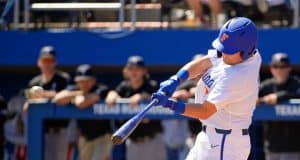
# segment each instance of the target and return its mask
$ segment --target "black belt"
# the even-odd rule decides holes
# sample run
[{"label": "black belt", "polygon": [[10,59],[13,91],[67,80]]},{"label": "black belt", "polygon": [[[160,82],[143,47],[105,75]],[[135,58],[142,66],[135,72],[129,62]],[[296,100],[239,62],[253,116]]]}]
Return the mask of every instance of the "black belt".
[{"label": "black belt", "polygon": [[[215,128],[216,133],[223,134],[231,134],[232,129],[228,130]],[[249,135],[249,129],[242,129],[242,135]],[[207,127],[205,124],[202,128],[203,131],[206,132]]]}]

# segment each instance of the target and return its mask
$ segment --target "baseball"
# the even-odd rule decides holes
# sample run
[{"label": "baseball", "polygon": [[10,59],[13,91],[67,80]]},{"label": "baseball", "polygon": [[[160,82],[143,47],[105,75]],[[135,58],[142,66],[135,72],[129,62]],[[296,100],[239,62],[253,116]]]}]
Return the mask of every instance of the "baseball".
[{"label": "baseball", "polygon": [[42,87],[38,86],[33,86],[30,90],[31,93],[38,93],[44,90]]}]

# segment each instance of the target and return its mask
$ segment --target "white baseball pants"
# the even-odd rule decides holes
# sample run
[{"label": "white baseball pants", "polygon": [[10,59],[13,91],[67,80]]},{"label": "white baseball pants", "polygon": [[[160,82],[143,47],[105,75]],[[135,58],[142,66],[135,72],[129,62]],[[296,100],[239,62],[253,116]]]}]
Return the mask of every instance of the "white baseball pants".
[{"label": "white baseball pants", "polygon": [[249,130],[241,129],[223,130],[210,127],[204,127],[205,129],[198,134],[194,147],[190,151],[186,159],[187,160],[247,160],[248,156],[249,156],[251,144],[250,143],[250,139],[248,131]]}]

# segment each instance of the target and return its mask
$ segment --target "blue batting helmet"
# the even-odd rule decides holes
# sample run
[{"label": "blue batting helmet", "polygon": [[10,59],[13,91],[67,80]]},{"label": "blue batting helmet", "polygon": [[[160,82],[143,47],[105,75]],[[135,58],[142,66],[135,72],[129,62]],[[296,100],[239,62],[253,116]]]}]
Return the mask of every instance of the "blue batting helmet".
[{"label": "blue batting helmet", "polygon": [[218,37],[212,42],[212,46],[217,50],[224,53],[229,54],[234,54],[238,52],[240,52],[242,57],[242,59],[246,60],[247,59],[254,53],[257,46],[258,37],[257,30],[255,25],[250,19],[243,17],[238,17],[229,20],[224,24],[220,30]]}]

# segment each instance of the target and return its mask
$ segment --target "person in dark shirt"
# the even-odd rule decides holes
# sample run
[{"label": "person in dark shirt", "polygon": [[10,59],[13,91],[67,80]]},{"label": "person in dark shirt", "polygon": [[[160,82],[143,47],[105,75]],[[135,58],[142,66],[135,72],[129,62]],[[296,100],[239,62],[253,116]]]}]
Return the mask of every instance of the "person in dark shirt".
[{"label": "person in dark shirt", "polygon": [[[128,98],[131,106],[134,107],[140,102],[144,100],[149,100],[152,93],[158,90],[158,85],[156,81],[150,79],[147,72],[143,58],[139,56],[132,56],[128,58],[127,64],[124,69],[124,73],[125,79],[117,86],[115,90],[110,91],[106,99],[107,106],[111,106],[116,103],[118,98]],[[165,150],[161,135],[162,129],[160,122],[161,121],[155,120],[144,119],[140,125],[136,128],[130,136],[128,141],[126,142],[127,150],[126,156],[128,160],[139,160],[141,159],[146,160],[150,159],[161,160],[165,160],[166,157]]]},{"label": "person in dark shirt", "polygon": [[50,98],[50,99],[54,97],[56,93],[62,90],[67,86],[70,79],[70,77],[67,73],[56,70],[56,52],[53,46],[46,46],[41,49],[37,64],[41,72],[41,74],[36,76],[31,80],[30,81],[28,85],[28,89],[34,86],[39,86],[43,88],[43,91],[38,92],[30,91],[32,90],[27,90],[27,97],[31,99],[38,98]]},{"label": "person in dark shirt", "polygon": [[4,135],[4,125],[6,118],[5,111],[7,111],[7,104],[5,100],[0,93],[0,113],[1,111],[0,116],[0,127],[1,125],[0,132],[0,157],[3,157],[4,149],[3,151],[5,142]]},{"label": "person in dark shirt", "polygon": [[[29,82],[28,87],[25,91],[25,95],[29,100],[44,99],[52,99],[56,94],[58,92],[66,88],[70,78],[68,74],[64,72],[56,70],[57,60],[57,56],[55,48],[52,46],[45,46],[41,48],[37,62],[39,68],[41,73],[35,77]],[[45,136],[45,156],[46,160],[49,159],[55,159],[59,160],[64,158],[67,144],[66,137],[66,128],[68,124],[68,120],[46,120],[44,123],[46,135]],[[41,87],[41,90],[34,90],[35,85]]]},{"label": "person in dark shirt", "polygon": [[[260,87],[259,98],[259,103],[274,105],[281,103],[288,102],[289,99],[294,98],[300,98],[300,80],[296,77],[290,74],[291,70],[290,62],[287,54],[283,53],[277,53],[273,55],[272,60],[270,65],[270,69],[273,77],[262,82]],[[267,149],[266,156],[266,160],[300,160],[300,141],[299,137],[300,133],[300,122],[287,122],[269,121],[264,124],[264,133],[266,148]]]},{"label": "person in dark shirt", "polygon": [[[77,69],[75,79],[76,85],[70,86],[65,90],[58,93],[54,99],[55,102],[61,105],[65,105],[69,103],[73,103],[77,108],[84,109],[90,107],[101,99],[104,99],[107,93],[108,89],[106,85],[102,84],[97,84],[96,79],[96,75],[93,69],[90,65],[80,65]],[[85,160],[95,160],[93,159],[102,160],[108,160],[111,154],[112,144],[110,139],[111,133],[111,125],[110,120],[78,120],[78,125],[80,132],[80,136],[78,146],[80,155],[80,159]]]}]

